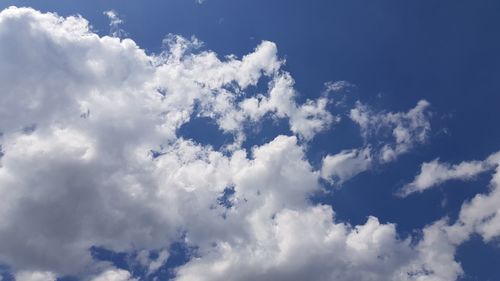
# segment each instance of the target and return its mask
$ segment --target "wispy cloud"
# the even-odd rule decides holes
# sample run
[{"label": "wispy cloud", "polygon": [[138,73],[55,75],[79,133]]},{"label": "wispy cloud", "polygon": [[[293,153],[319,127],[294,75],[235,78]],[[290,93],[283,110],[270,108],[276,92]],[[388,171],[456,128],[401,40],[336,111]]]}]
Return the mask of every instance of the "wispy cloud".
[{"label": "wispy cloud", "polygon": [[105,15],[109,18],[110,22],[109,24],[110,28],[110,34],[114,37],[122,37],[127,36],[127,33],[122,29],[119,27],[125,22],[119,17],[117,12],[113,10],[109,10],[102,13]]}]

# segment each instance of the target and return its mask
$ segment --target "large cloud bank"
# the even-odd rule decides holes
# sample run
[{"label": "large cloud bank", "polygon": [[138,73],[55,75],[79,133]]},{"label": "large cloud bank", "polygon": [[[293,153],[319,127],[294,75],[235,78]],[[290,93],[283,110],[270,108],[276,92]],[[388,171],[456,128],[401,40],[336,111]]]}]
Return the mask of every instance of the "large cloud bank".
[{"label": "large cloud bank", "polygon": [[[96,35],[82,17],[63,17],[26,8],[12,8],[0,12],[0,145],[0,263],[10,266],[18,280],[53,280],[60,276],[71,275],[87,280],[135,280],[131,273],[92,258],[91,247],[102,247],[113,251],[139,253],[136,260],[151,272],[157,270],[169,257],[168,247],[179,240],[196,249],[188,262],[176,269],[176,280],[190,281],[235,280],[357,280],[454,280],[463,272],[454,258],[455,247],[467,238],[452,235],[458,226],[468,229],[467,234],[477,231],[489,240],[499,234],[497,219],[498,175],[493,182],[493,192],[464,205],[459,223],[450,226],[444,219],[424,229],[422,239],[400,238],[394,224],[382,224],[374,217],[369,217],[365,224],[355,226],[337,220],[331,206],[313,204],[308,197],[321,189],[320,178],[340,183],[371,167],[374,162],[385,163],[426,141],[430,128],[426,112],[429,103],[423,100],[407,112],[377,112],[359,101],[347,116],[358,124],[367,141],[365,146],[325,157],[319,170],[313,168],[305,156],[308,141],[337,123],[342,116],[330,110],[331,98],[327,95],[298,104],[293,78],[285,71],[275,43],[264,41],[242,59],[231,56],[221,59],[212,51],[196,51],[201,44],[198,40],[171,35],[165,39],[165,51],[158,55],[148,55],[131,40]],[[232,136],[234,141],[218,149],[178,136],[178,129],[195,117],[210,117],[222,131]],[[269,142],[248,151],[242,146],[250,130],[244,129],[265,119],[284,119],[289,123],[290,135],[279,135]],[[437,181],[468,174],[461,165],[441,177]],[[424,189],[434,183],[417,178],[409,192]],[[367,140],[387,130],[383,143],[373,144]],[[268,81],[267,90],[251,95],[262,80]],[[155,260],[148,257],[150,250],[161,253]],[[491,223],[483,222],[486,215]]]}]

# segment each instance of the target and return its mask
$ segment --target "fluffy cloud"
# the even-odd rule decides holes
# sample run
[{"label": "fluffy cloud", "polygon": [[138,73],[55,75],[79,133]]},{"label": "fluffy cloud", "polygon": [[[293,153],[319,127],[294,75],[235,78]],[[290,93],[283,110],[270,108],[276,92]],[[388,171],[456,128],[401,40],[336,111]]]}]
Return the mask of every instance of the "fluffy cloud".
[{"label": "fluffy cloud", "polygon": [[[62,17],[25,8],[9,8],[0,13],[0,73],[0,126],[2,151],[0,173],[0,262],[8,265],[15,271],[17,280],[50,280],[69,273],[90,280],[134,280],[128,271],[112,268],[92,258],[89,248],[96,246],[119,252],[137,253],[137,260],[151,274],[169,258],[168,247],[177,240],[197,248],[196,255],[187,263],[177,269],[177,280],[368,280],[453,280],[436,278],[445,270],[419,271],[434,261],[428,236],[415,246],[398,236],[395,224],[382,224],[372,216],[365,224],[354,226],[336,220],[331,207],[312,204],[308,198],[320,189],[318,178],[338,178],[343,181],[367,168],[371,158],[369,149],[349,150],[326,158],[322,171],[316,171],[306,158],[307,141],[336,122],[337,117],[326,109],[330,101],[326,96],[298,104],[292,76],[282,69],[284,62],[278,58],[276,44],[264,40],[252,53],[239,58],[231,55],[222,60],[212,51],[197,51],[202,45],[198,40],[169,35],[165,41],[165,51],[159,55],[148,55],[131,40],[97,35],[90,30],[87,21],[80,17]],[[350,114],[366,136],[382,128],[392,130],[393,142],[383,147],[381,159],[388,162],[393,156],[403,153],[427,138],[429,125],[424,112],[429,103],[422,101],[412,111],[400,113],[373,113],[360,103]],[[221,151],[178,136],[178,129],[197,116],[211,117],[223,131],[234,136],[234,143]],[[243,129],[266,118],[287,119],[292,136],[276,136],[272,141],[247,151],[241,147],[248,132]],[[249,90],[263,80],[269,83],[264,93],[251,95]],[[151,260],[147,254],[151,251],[160,252],[158,259]],[[473,216],[464,216],[463,220],[474,220]],[[220,202],[225,195],[227,203]]]},{"label": "fluffy cloud", "polygon": [[[304,159],[304,154],[295,137],[278,137],[275,141],[255,149],[251,158],[237,146],[244,122],[256,122],[268,116],[289,119],[292,130],[305,140],[328,126],[333,117],[324,109],[326,100],[307,101],[304,105],[295,103],[296,94],[291,76],[280,69],[282,63],[277,57],[276,44],[264,41],[253,52],[238,60],[233,56],[222,61],[212,52],[191,52],[201,45],[196,39],[188,40],[171,34],[165,42],[167,50],[159,56],[148,56],[132,40],[98,36],[90,31],[88,23],[81,17],[62,18],[54,14],[44,14],[27,8],[10,8],[0,12],[0,40],[7,43],[0,46],[1,97],[0,122],[2,153],[0,175],[0,239],[0,260],[18,271],[42,268],[58,274],[81,274],[93,261],[88,249],[93,246],[101,246],[117,251],[147,250],[164,248],[187,232],[191,244],[209,245],[215,237],[230,239],[234,231],[245,235],[254,230],[243,227],[253,208],[260,208],[263,216],[270,216],[286,206],[293,208],[307,205],[306,196],[317,188],[317,174]],[[213,117],[222,129],[235,134],[236,145],[229,155],[178,137],[177,129],[195,114]],[[244,98],[244,89],[255,85],[263,75],[269,78],[269,92],[256,97]],[[217,201],[226,188],[232,186],[236,190],[231,211],[218,205]],[[257,111],[253,112],[250,105],[256,99]],[[153,263],[148,266],[153,270],[159,267]]]},{"label": "fluffy cloud", "polygon": [[178,273],[178,280],[186,281],[197,280],[209,281],[224,278],[232,280],[353,280],[397,280],[401,266],[406,264],[412,257],[413,253],[409,246],[409,241],[397,240],[395,226],[390,224],[386,225],[380,224],[376,218],[371,217],[365,224],[353,228],[345,224],[332,222],[332,210],[325,206],[315,206],[300,211],[287,209],[279,212],[264,225],[259,225],[259,232],[255,232],[252,242],[244,241],[234,243],[220,242],[200,259],[191,262],[181,268]]}]

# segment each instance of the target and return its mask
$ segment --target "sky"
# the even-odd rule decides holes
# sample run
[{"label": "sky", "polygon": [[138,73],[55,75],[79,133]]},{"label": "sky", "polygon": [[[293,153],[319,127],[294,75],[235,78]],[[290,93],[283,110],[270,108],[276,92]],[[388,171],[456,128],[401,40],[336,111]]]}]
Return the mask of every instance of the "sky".
[{"label": "sky", "polygon": [[6,1],[0,3],[0,281],[123,281],[148,280],[207,281],[217,280],[462,281],[500,280],[500,167],[500,110],[499,1],[363,1],[207,0],[95,1]]}]

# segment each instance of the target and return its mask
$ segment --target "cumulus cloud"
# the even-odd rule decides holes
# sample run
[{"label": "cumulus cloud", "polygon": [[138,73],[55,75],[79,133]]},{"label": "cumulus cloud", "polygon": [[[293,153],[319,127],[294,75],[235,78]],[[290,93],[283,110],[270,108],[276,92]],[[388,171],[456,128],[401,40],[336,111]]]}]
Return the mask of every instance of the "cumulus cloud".
[{"label": "cumulus cloud", "polygon": [[315,206],[300,211],[294,210],[281,210],[275,217],[259,227],[260,231],[255,233],[251,243],[233,243],[221,242],[208,252],[204,254],[204,258],[193,261],[179,269],[178,280],[186,281],[197,280],[207,281],[224,279],[237,280],[354,280],[397,280],[401,266],[406,264],[412,257],[413,253],[409,246],[409,241],[398,241],[394,224],[381,225],[376,218],[370,217],[366,223],[353,228],[345,224],[332,222],[333,211],[327,206]]},{"label": "cumulus cloud", "polygon": [[416,246],[418,253],[417,258],[413,259],[404,269],[400,280],[425,281],[441,281],[458,280],[463,274],[463,270],[459,262],[455,260],[456,247],[465,241],[462,236],[458,239],[454,234],[452,228],[445,219],[441,219],[424,228],[422,232],[423,237]]},{"label": "cumulus cloud", "polygon": [[[292,76],[282,69],[284,61],[278,58],[276,45],[265,40],[254,51],[240,58],[231,56],[221,59],[212,51],[198,51],[201,44],[197,39],[170,35],[165,41],[165,51],[158,55],[148,55],[131,40],[97,35],[90,30],[88,22],[80,17],[63,17],[26,8],[13,7],[0,12],[0,72],[0,141],[2,150],[0,174],[0,263],[10,265],[18,280],[53,280],[59,276],[74,275],[90,280],[134,280],[129,272],[104,265],[91,256],[91,247],[102,247],[116,252],[137,253],[137,261],[151,273],[159,269],[169,258],[168,247],[178,240],[197,250],[186,264],[176,269],[177,280],[401,280],[432,280],[441,269],[415,274],[430,261],[426,238],[417,246],[399,237],[394,224],[380,222],[374,217],[369,217],[366,223],[354,226],[337,220],[331,207],[311,204],[309,196],[320,189],[319,177],[346,180],[370,166],[370,149],[349,150],[326,158],[322,171],[316,171],[306,158],[307,142],[336,122],[337,117],[326,109],[330,99],[324,96],[299,103]],[[412,111],[400,113],[374,113],[361,104],[350,113],[366,136],[379,126],[391,129],[394,141],[387,146],[397,155],[406,152],[415,144],[425,141],[429,127],[424,111],[428,104],[422,101]],[[221,151],[178,135],[178,128],[199,116],[212,118],[220,129],[234,136],[234,145]],[[267,118],[286,119],[292,135],[281,135],[247,152],[242,145],[248,132],[244,128]],[[268,82],[267,89],[261,94],[250,94],[261,80]],[[156,259],[149,259],[150,251],[160,253]],[[227,196],[227,204],[220,204],[220,197]]]}]

